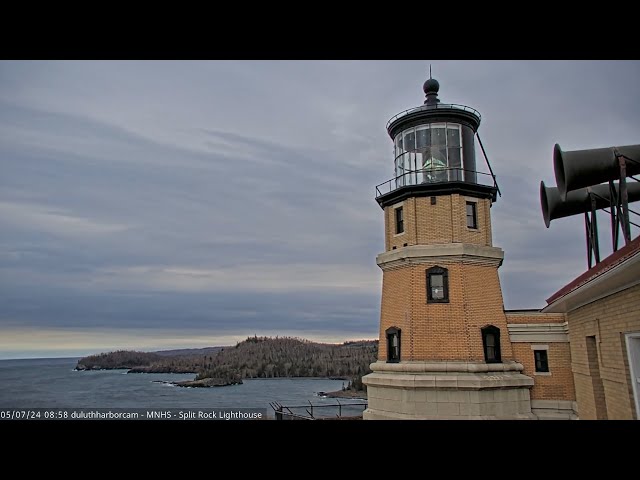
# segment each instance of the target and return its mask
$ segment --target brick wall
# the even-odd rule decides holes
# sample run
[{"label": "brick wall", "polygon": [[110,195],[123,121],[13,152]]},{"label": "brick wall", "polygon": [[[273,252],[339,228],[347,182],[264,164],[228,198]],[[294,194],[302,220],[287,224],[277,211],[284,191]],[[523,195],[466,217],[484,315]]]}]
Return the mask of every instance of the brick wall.
[{"label": "brick wall", "polygon": [[509,324],[525,324],[548,323],[563,323],[566,321],[566,317],[564,313],[543,313],[537,312],[515,311],[511,312],[507,310],[506,314],[507,320]]},{"label": "brick wall", "polygon": [[401,359],[406,359],[409,353],[410,343],[409,329],[410,321],[411,290],[406,286],[411,284],[411,272],[407,269],[398,269],[384,272],[382,284],[381,317],[379,343],[379,360],[386,361],[387,355],[386,329],[393,326],[401,329]]},{"label": "brick wall", "polygon": [[[535,382],[534,386],[530,391],[531,400],[563,400],[572,401],[576,400],[571,363],[571,353],[569,343],[559,342],[529,342],[512,343],[515,359],[524,366],[523,374],[532,377]],[[550,375],[536,375],[534,352],[530,346],[539,344],[548,346],[547,354]]]},{"label": "brick wall", "polygon": [[599,390],[593,367],[590,368],[587,347],[587,337],[594,336],[598,363],[598,371],[603,386],[606,415],[607,419],[633,419],[638,417],[635,411],[624,333],[640,332],[640,284],[591,303],[568,313],[569,331],[578,413],[581,419],[597,419],[597,396]]},{"label": "brick wall", "polygon": [[[413,197],[384,209],[385,223],[385,251],[403,247],[405,243],[409,246],[419,244],[467,243],[491,246],[492,242],[490,211],[491,201],[487,199],[478,199],[456,194],[436,197],[436,205],[431,204],[431,197]],[[466,222],[466,204],[467,200],[477,202],[477,229],[468,228]],[[395,208],[403,206],[404,222],[404,234],[396,234]]]},{"label": "brick wall", "polygon": [[496,263],[486,262],[448,261],[436,263],[437,265],[448,269],[449,293],[449,303],[427,303],[427,292],[426,271],[436,264],[405,265],[384,271],[380,329],[380,339],[379,360],[386,360],[385,330],[393,325],[402,328],[401,361],[445,360],[484,361],[484,356],[480,329],[489,324],[497,326],[501,332],[501,352],[503,361],[514,360],[508,333]]},{"label": "brick wall", "polygon": [[[401,329],[401,361],[484,361],[481,328],[488,325],[497,326],[500,330],[501,354],[503,361],[518,361],[524,365],[524,374],[533,377],[536,384],[530,392],[533,400],[574,400],[576,396],[571,368],[571,348],[567,342],[548,342],[548,358],[551,375],[535,375],[534,354],[530,343],[511,343],[506,323],[534,324],[539,323],[565,323],[565,314],[541,314],[537,312],[523,312],[505,313],[498,272],[499,260],[487,258],[452,257],[431,262],[426,258],[385,268],[383,275],[379,359],[385,362],[387,354],[385,329],[396,326]],[[385,208],[385,250],[401,249],[405,246],[463,243],[492,246],[490,211],[491,201],[487,199],[472,199],[456,194],[436,197],[436,203],[432,205],[430,197],[409,198],[398,204]],[[435,265],[448,269],[449,303],[427,303],[426,271]],[[476,201],[478,229],[469,229],[466,222],[466,201]],[[399,206],[403,206],[404,234],[395,235],[395,209]]]},{"label": "brick wall", "polygon": [[[524,366],[523,374],[534,378],[535,383],[529,394],[532,400],[558,400],[575,401],[576,397],[571,362],[571,350],[568,342],[557,342],[540,339],[539,341],[525,342],[513,342],[513,347],[515,359]],[[552,323],[563,324],[566,320],[566,315],[562,313],[543,313],[532,311],[514,311],[506,313],[508,324],[548,324]],[[530,345],[544,345],[548,346],[547,355],[550,375],[536,375],[534,352]]]}]

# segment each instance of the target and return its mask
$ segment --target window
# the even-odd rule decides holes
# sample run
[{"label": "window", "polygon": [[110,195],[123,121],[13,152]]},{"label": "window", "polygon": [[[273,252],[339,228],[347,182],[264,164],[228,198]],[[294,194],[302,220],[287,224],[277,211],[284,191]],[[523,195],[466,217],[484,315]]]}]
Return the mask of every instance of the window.
[{"label": "window", "polygon": [[386,330],[387,344],[387,363],[395,363],[400,362],[401,330],[395,327],[391,327]]},{"label": "window", "polygon": [[484,353],[486,363],[501,363],[500,342],[500,329],[491,325],[481,329]]},{"label": "window", "polygon": [[535,366],[535,372],[549,372],[548,359],[548,354],[547,350],[534,350]]},{"label": "window", "polygon": [[427,270],[427,303],[449,303],[448,292],[448,270],[437,266]]},{"label": "window", "polygon": [[404,233],[403,207],[395,208],[396,233],[397,234]]},{"label": "window", "polygon": [[477,215],[476,202],[466,202],[466,212],[467,226],[468,228],[477,229]]}]

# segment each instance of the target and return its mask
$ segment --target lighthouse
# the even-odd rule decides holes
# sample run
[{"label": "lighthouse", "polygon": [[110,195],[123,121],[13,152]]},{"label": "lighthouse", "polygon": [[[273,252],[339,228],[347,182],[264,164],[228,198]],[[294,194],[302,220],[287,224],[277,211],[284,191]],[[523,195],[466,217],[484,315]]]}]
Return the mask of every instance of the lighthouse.
[{"label": "lighthouse", "polygon": [[509,336],[498,271],[503,261],[503,251],[492,243],[491,207],[497,200],[498,187],[492,174],[480,173],[476,166],[476,139],[481,120],[480,112],[468,106],[442,103],[438,97],[440,86],[437,80],[430,78],[422,86],[426,97],[423,105],[403,111],[388,120],[387,131],[393,143],[393,178],[376,187],[376,200],[384,213],[385,251],[375,258],[383,273],[378,360],[371,365],[372,373],[363,378],[368,390],[368,406],[363,419],[432,419],[533,418],[529,391],[535,381],[523,373],[523,365],[516,361]]}]

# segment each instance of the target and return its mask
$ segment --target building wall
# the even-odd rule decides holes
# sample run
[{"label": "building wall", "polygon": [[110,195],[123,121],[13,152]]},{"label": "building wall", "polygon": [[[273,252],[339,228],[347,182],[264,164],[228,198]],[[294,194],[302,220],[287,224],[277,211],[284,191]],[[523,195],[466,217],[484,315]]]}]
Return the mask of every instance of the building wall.
[{"label": "building wall", "polygon": [[[508,332],[496,262],[482,262],[476,259],[472,261],[464,260],[414,264],[387,269],[383,272],[383,284],[380,333],[379,360],[387,359],[385,330],[392,326],[401,328],[401,361],[451,360],[485,362],[480,328],[491,324],[501,329],[501,353],[503,361],[509,361],[514,359]],[[448,269],[449,303],[427,303],[427,288],[426,271],[436,265]]]},{"label": "building wall", "polygon": [[[567,314],[578,412],[581,419],[592,419],[603,418],[602,409],[608,419],[638,419],[635,409],[624,334],[634,332],[640,332],[640,284],[623,291],[595,301]],[[588,337],[594,337],[594,351],[590,362],[589,341]]]},{"label": "building wall", "polygon": [[[431,204],[431,197],[412,197],[384,209],[385,225],[385,247],[386,251],[405,246],[420,244],[424,245],[452,243],[465,243],[492,246],[492,238],[490,212],[491,201],[487,199],[480,199],[455,194],[435,197],[437,203]],[[466,222],[466,201],[476,202],[477,218],[477,229],[468,228]],[[396,235],[395,210],[398,206],[403,206],[404,224],[404,233]]]},{"label": "building wall", "polygon": [[[454,195],[437,196],[434,205],[430,197],[415,197],[385,208],[385,251],[390,253],[379,255],[379,264],[383,270],[379,360],[383,362],[387,360],[386,330],[391,327],[401,328],[401,362],[485,362],[481,329],[491,324],[499,328],[502,362],[519,362],[524,366],[523,377],[535,381],[530,393],[530,400],[536,402],[535,413],[540,418],[575,418],[574,403],[576,397],[571,366],[571,351],[567,329],[567,320],[565,314],[545,314],[527,311],[505,313],[498,271],[502,257],[499,249],[492,248],[490,212],[491,200]],[[435,266],[448,269],[448,303],[427,303],[427,270]],[[548,351],[549,372],[536,372],[533,345]],[[466,201],[476,201],[477,229],[467,228]],[[403,207],[404,233],[396,234],[395,208]],[[462,247],[458,253],[451,253],[450,244],[477,245],[477,249]],[[510,332],[511,325],[516,326],[513,337],[519,339],[513,343]],[[421,250],[416,245],[431,246]]]},{"label": "building wall", "polygon": [[[385,225],[385,251],[390,251],[393,247],[400,248],[405,244],[412,245],[416,245],[416,231],[415,204],[415,198],[409,198],[392,206],[385,207],[384,211]],[[403,209],[404,219],[404,232],[400,234],[395,233],[396,229],[395,210],[401,205]]]},{"label": "building wall", "polygon": [[[576,400],[571,361],[571,351],[567,335],[558,334],[559,329],[545,329],[539,327],[556,325],[565,327],[566,317],[564,313],[545,313],[521,311],[519,312],[506,312],[507,321],[511,331],[513,325],[521,326],[518,330],[519,334],[511,337],[515,359],[524,366],[523,374],[532,377],[535,382],[530,394],[532,400],[553,400],[572,401]],[[536,348],[547,349],[549,372],[536,372],[534,352]],[[527,329],[522,327],[532,327]]]},{"label": "building wall", "polygon": [[[535,383],[529,394],[532,400],[553,400],[576,401],[571,363],[571,353],[569,343],[537,343],[512,343],[515,359],[524,366],[523,374],[532,377]],[[535,360],[533,346],[547,346],[549,370],[548,374],[535,371]]]},{"label": "building wall", "polygon": [[411,270],[404,268],[385,271],[383,274],[382,287],[381,316],[379,342],[378,359],[382,361],[387,361],[387,352],[386,329],[393,326],[401,329],[401,359],[405,360],[410,343],[409,329],[411,310],[411,289],[406,287],[411,284]]}]

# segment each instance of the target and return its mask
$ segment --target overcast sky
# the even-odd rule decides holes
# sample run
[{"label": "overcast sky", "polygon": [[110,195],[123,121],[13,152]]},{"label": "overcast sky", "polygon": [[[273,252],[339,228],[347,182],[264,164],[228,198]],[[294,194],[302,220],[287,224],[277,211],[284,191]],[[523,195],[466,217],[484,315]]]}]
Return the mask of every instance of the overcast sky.
[{"label": "overcast sky", "polygon": [[[382,276],[374,257],[384,249],[382,211],[375,201],[375,186],[393,176],[392,143],[385,130],[386,121],[396,113],[421,104],[430,61],[150,61],[0,62],[0,358],[77,355],[118,348],[149,349],[232,344],[248,335],[294,335],[324,341],[377,337]],[[503,194],[492,208],[494,243],[506,251],[500,274],[506,309],[544,307],[546,298],[586,269],[584,226],[580,217],[557,220],[546,230],[540,211],[538,192],[540,179],[553,186],[552,153],[555,142],[568,150],[640,143],[640,62],[634,61],[434,61],[433,76],[439,80],[441,101],[472,106],[482,113],[480,133]],[[611,252],[603,222],[603,255]]]}]

